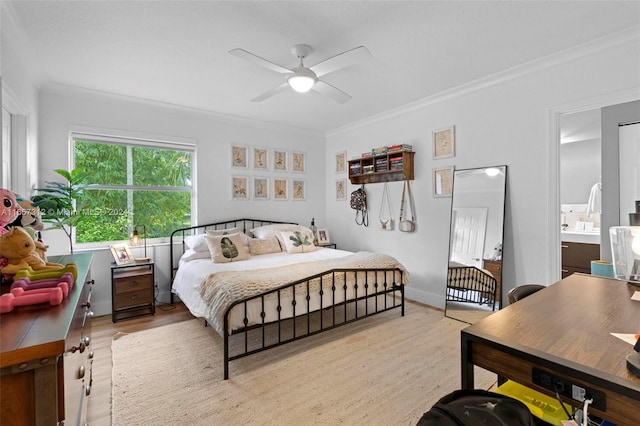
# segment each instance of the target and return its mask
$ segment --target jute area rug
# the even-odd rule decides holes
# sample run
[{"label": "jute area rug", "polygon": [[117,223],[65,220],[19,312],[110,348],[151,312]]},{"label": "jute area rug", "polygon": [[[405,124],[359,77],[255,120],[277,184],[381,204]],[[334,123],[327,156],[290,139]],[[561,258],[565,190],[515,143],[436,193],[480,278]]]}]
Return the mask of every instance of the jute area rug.
[{"label": "jute area rug", "polygon": [[[440,397],[460,387],[460,331],[467,324],[444,317],[442,312],[407,302],[405,317],[394,310],[232,362],[229,380],[223,381],[222,338],[201,320],[190,320],[114,338],[113,345],[112,425],[413,425]],[[476,368],[476,388],[488,389],[495,383],[496,375]]]}]

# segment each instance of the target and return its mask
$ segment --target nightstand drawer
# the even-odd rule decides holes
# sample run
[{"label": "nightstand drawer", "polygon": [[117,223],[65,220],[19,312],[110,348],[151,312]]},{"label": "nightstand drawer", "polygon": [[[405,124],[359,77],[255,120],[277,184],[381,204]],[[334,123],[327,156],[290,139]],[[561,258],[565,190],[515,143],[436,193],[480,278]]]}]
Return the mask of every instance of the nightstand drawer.
[{"label": "nightstand drawer", "polygon": [[114,304],[115,309],[121,309],[135,306],[146,305],[152,303],[153,299],[153,293],[148,290],[150,289],[138,289],[140,290],[130,291],[124,292],[116,295],[114,299]]},{"label": "nightstand drawer", "polygon": [[140,290],[148,290],[154,287],[153,286],[151,274],[147,275],[141,275],[130,277],[122,278],[118,278],[114,280],[114,289],[117,296],[122,293],[139,291]]}]

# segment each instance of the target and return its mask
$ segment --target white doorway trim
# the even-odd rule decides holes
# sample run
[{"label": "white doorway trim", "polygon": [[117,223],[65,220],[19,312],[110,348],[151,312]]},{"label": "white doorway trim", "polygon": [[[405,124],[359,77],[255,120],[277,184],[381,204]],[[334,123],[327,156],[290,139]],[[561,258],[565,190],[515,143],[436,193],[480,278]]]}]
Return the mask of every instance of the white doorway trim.
[{"label": "white doorway trim", "polygon": [[548,233],[551,237],[552,244],[548,251],[548,262],[550,266],[547,272],[547,282],[553,283],[561,280],[561,255],[560,246],[561,242],[560,223],[560,194],[559,185],[560,163],[560,116],[563,114],[580,112],[640,100],[640,86],[631,89],[615,92],[594,98],[586,99],[550,108],[547,112],[548,167],[547,174],[549,178],[548,198],[549,214],[547,222],[548,226]]}]

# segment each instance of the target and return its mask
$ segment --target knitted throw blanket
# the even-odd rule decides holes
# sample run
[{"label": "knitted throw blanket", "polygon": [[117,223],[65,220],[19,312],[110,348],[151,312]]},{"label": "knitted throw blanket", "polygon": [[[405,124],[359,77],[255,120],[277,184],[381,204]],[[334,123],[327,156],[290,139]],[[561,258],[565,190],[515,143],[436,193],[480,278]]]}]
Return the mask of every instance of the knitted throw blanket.
[{"label": "knitted throw blanket", "polygon": [[[242,271],[223,271],[210,274],[199,286],[200,295],[208,307],[207,316],[212,326],[222,335],[224,327],[224,314],[228,307],[233,303],[295,281],[327,271],[334,269],[398,268],[404,272],[401,284],[408,284],[408,275],[404,266],[391,256],[368,252],[358,252],[341,258],[315,261],[277,267]],[[318,287],[320,280],[316,279],[311,282],[311,290]],[[399,283],[399,276],[395,283]],[[286,294],[283,290],[280,295]],[[326,282],[327,277],[322,280]],[[274,293],[273,297],[277,297]]]}]

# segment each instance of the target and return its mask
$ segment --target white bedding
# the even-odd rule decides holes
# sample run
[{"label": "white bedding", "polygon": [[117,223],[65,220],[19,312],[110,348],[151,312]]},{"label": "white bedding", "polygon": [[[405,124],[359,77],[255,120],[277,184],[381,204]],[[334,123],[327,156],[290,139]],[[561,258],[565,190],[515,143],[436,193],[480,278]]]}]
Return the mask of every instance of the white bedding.
[{"label": "white bedding", "polygon": [[212,273],[220,271],[239,271],[278,267],[303,262],[340,258],[350,255],[352,252],[341,250],[318,247],[314,252],[290,254],[283,252],[254,256],[247,260],[227,263],[213,263],[210,258],[191,260],[187,262],[181,261],[172,286],[172,292],[177,295],[194,316],[207,319],[207,306],[200,295],[199,290],[200,283]]}]

